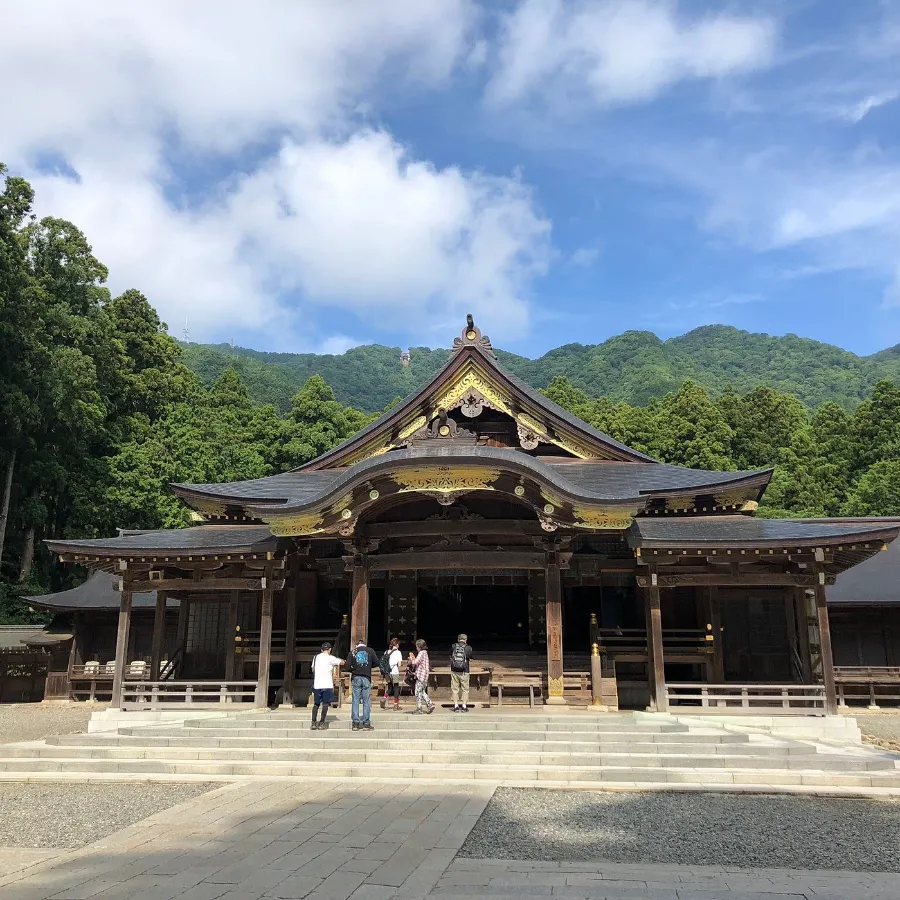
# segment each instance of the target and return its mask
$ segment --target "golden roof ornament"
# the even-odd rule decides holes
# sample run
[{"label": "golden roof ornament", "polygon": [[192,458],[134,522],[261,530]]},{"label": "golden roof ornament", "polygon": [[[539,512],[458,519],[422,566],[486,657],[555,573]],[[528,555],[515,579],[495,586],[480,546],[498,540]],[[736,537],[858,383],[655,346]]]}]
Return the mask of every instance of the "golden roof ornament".
[{"label": "golden roof ornament", "polygon": [[482,334],[481,330],[475,325],[472,314],[467,314],[466,319],[466,326],[462,331],[460,337],[455,338],[453,343],[452,352],[456,352],[467,346],[472,346],[493,357],[494,355],[490,340],[488,336]]}]

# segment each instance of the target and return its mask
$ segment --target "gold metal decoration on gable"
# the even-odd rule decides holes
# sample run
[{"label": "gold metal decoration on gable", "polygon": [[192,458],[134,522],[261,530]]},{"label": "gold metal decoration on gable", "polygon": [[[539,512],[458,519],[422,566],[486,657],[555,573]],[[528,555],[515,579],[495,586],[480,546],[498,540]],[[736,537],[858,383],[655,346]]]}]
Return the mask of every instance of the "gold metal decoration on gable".
[{"label": "gold metal decoration on gable", "polygon": [[403,469],[391,476],[400,488],[400,492],[423,492],[454,493],[478,490],[494,490],[493,484],[500,476],[499,470],[470,467],[431,466]]},{"label": "gold metal decoration on gable", "polygon": [[311,535],[324,531],[322,514],[313,513],[307,515],[275,517],[269,519],[268,523],[273,534],[277,536],[292,537]]},{"label": "gold metal decoration on gable", "polygon": [[378,499],[380,495],[379,491],[377,489],[373,489],[369,491],[369,499],[373,501]]},{"label": "gold metal decoration on gable", "polygon": [[434,409],[452,409],[459,405],[468,393],[476,391],[487,404],[493,408],[512,416],[509,401],[474,365],[470,364],[465,367],[460,375],[434,403]]},{"label": "gold metal decoration on gable", "polygon": [[630,527],[637,509],[611,508],[603,508],[578,505],[573,510],[575,519],[574,523],[575,527],[597,529],[608,529],[623,530]]},{"label": "gold metal decoration on gable", "polygon": [[225,503],[206,500],[195,500],[191,498],[187,500],[191,506],[208,518],[227,518],[227,507]]}]

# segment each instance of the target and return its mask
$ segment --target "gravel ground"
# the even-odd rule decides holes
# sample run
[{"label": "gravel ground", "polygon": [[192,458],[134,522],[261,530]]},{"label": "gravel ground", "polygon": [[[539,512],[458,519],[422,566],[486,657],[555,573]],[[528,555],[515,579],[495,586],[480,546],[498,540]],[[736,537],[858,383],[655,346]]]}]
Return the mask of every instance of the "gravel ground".
[{"label": "gravel ground", "polygon": [[892,750],[900,751],[900,710],[890,712],[860,714],[855,716],[866,742]]},{"label": "gravel ground", "polygon": [[0,783],[0,847],[58,848],[63,849],[76,848],[100,839],[165,809],[221,786],[221,784],[188,783],[178,784],[143,783],[125,784],[81,784],[73,782],[40,784]]},{"label": "gravel ground", "polygon": [[459,853],[461,857],[529,860],[706,865],[727,865],[748,868],[830,869],[861,871],[900,872],[900,802],[894,801],[705,793],[625,793],[499,788]]},{"label": "gravel ground", "polygon": [[43,706],[39,704],[2,704],[0,708],[0,744],[39,740],[49,736],[85,731],[92,712],[105,707],[97,705],[90,707],[85,705],[65,704]]}]

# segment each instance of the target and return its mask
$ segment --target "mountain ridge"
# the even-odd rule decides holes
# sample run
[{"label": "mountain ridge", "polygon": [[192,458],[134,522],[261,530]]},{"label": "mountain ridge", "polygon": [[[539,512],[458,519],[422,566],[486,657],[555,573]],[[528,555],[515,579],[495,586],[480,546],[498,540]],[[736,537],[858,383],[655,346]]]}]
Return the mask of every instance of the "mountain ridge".
[{"label": "mountain ridge", "polygon": [[[598,344],[569,343],[553,349],[534,359],[494,348],[501,364],[536,388],[545,388],[555,376],[563,376],[591,395],[642,406],[678,388],[688,378],[717,393],[729,385],[743,393],[763,384],[796,394],[810,409],[830,400],[851,411],[881,378],[900,379],[900,344],[862,357],[836,346],[793,334],[775,336],[724,325],[705,325],[666,340],[648,331],[629,330]],[[240,372],[254,400],[274,404],[282,413],[289,408],[290,398],[312,374],[321,374],[331,386],[338,401],[373,413],[422,387],[445,364],[450,350],[411,346],[409,368],[400,365],[401,348],[377,344],[359,345],[342,354],[278,353],[222,344],[182,343],[185,363],[208,385],[230,364]]]}]

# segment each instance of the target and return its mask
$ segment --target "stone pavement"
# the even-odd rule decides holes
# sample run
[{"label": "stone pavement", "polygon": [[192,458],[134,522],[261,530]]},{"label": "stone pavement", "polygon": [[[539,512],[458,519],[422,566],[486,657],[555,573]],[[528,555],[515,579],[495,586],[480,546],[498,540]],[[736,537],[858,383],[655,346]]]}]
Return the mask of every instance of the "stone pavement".
[{"label": "stone pavement", "polygon": [[0,876],[0,895],[6,900],[229,900],[351,900],[501,898],[543,897],[650,900],[788,900],[898,900],[900,877],[896,874],[745,870],[704,867],[454,859],[494,791],[493,784],[437,785],[372,781],[360,784],[272,779],[233,783],[160,813],[82,849],[44,861],[25,852],[18,867],[8,858]]}]

